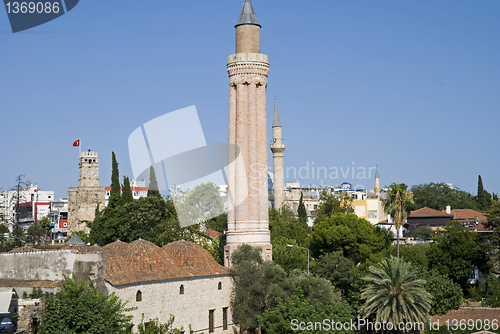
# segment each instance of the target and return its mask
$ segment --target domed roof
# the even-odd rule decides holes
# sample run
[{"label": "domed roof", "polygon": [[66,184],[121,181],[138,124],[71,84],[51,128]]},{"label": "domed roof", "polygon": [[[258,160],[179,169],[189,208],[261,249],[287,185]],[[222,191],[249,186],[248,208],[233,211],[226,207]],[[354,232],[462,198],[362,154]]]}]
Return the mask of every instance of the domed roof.
[{"label": "domed roof", "polygon": [[187,271],[190,276],[199,276],[216,275],[227,272],[226,268],[220,265],[215,261],[210,253],[202,247],[196,244],[183,240],[170,243],[164,246],[163,247],[167,255],[174,263],[178,267]]},{"label": "domed roof", "polygon": [[185,241],[179,241],[168,244],[162,248],[148,241],[142,239],[138,239],[129,244],[121,241],[117,241],[103,247],[103,249],[106,254],[106,280],[113,285],[120,285],[151,281],[167,280],[175,278],[193,277],[200,276],[211,276],[224,274],[228,274],[228,270],[216,262],[208,251],[193,243]]}]

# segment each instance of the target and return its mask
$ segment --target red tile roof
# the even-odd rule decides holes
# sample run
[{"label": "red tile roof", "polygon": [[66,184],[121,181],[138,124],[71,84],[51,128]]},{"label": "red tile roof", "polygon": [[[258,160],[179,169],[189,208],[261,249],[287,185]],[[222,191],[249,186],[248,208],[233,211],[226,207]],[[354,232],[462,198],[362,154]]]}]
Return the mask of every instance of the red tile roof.
[{"label": "red tile roof", "polygon": [[224,235],[220,232],[216,231],[212,229],[206,228],[205,234],[211,238],[214,239],[212,238],[221,237],[219,236]]},{"label": "red tile roof", "polygon": [[483,321],[487,319],[491,321],[494,319],[500,319],[500,308],[465,308],[465,307],[458,310],[452,310],[444,315],[440,316],[431,316],[431,321],[434,322],[440,321],[440,325],[446,324],[447,319],[451,325],[454,319],[457,319],[459,323],[461,319],[465,319],[467,321],[468,319],[481,320]]},{"label": "red tile roof", "polygon": [[167,280],[177,278],[204,276],[224,275],[228,274],[228,269],[218,264],[208,252],[200,246],[190,242],[184,241],[179,241],[171,243],[161,248],[146,240],[139,239],[129,244],[124,242],[118,241],[104,246],[103,249],[106,255],[106,281],[113,285],[120,285],[151,281]]},{"label": "red tile roof", "polygon": [[[470,209],[453,209],[455,210],[451,210],[451,214],[453,218],[453,219],[460,220],[475,220],[476,217],[478,217],[479,221],[485,221],[487,220],[487,216],[483,213]],[[447,210],[443,210],[444,213]]]},{"label": "red tile roof", "polygon": [[425,207],[420,209],[413,211],[410,212],[410,216],[408,216],[412,218],[419,217],[446,217],[453,218],[453,215],[427,207]]}]

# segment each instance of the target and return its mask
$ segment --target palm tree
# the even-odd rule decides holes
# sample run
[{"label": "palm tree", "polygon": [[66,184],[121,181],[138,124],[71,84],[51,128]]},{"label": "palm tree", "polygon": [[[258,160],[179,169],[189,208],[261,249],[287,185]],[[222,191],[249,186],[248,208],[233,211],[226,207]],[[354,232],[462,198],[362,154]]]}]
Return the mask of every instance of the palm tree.
[{"label": "palm tree", "polygon": [[383,202],[384,211],[392,217],[392,220],[397,231],[397,256],[399,259],[399,231],[407,216],[409,210],[409,206],[414,204],[413,199],[413,193],[407,190],[408,188],[406,184],[402,183],[397,184],[393,182],[386,193],[387,197]]},{"label": "palm tree", "polygon": [[411,270],[411,263],[395,257],[391,255],[391,257],[382,261],[378,267],[370,266],[368,275],[362,278],[368,282],[360,297],[367,300],[359,311],[360,315],[365,318],[376,314],[376,322],[390,322],[395,326],[402,322],[405,323],[412,322],[410,323],[420,322],[427,323],[429,319],[429,311],[431,307],[432,297],[425,289],[426,280],[417,278],[417,269]]}]

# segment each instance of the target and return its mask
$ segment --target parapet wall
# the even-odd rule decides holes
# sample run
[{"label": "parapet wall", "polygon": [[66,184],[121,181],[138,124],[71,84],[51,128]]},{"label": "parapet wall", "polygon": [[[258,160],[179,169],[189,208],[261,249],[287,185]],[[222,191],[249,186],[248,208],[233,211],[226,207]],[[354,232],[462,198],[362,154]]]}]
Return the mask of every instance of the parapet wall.
[{"label": "parapet wall", "polygon": [[81,253],[72,249],[40,251],[17,253],[0,253],[0,284],[19,287],[27,286],[37,286],[35,282],[60,282],[64,280],[64,275],[71,277],[72,273],[75,273],[75,277],[80,280],[86,280],[89,276],[99,289],[104,289],[104,264],[102,252]]}]

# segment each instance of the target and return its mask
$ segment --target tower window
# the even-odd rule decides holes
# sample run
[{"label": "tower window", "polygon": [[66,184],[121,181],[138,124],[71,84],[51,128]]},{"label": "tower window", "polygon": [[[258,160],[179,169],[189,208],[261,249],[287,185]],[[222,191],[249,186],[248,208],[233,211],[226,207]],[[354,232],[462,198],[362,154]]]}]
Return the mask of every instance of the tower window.
[{"label": "tower window", "polygon": [[183,295],[184,293],[184,285],[181,285],[180,288],[180,294]]},{"label": "tower window", "polygon": [[222,282],[219,282],[218,285],[218,290],[222,290]]},{"label": "tower window", "polygon": [[214,331],[214,311],[216,310],[209,310],[209,333],[213,333]]},{"label": "tower window", "polygon": [[142,300],[142,293],[139,289],[136,294],[136,302],[141,302]]},{"label": "tower window", "polygon": [[223,308],[223,330],[227,330],[228,328],[228,307],[224,307],[226,308]]}]

